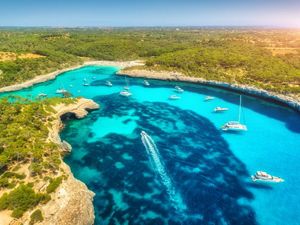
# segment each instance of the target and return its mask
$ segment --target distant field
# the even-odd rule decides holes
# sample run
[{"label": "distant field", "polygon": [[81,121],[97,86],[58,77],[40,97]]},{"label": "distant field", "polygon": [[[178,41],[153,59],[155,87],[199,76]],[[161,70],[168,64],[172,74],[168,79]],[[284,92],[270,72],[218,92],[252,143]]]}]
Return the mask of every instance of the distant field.
[{"label": "distant field", "polygon": [[24,81],[45,73],[77,64],[85,60],[130,60],[143,59],[148,69],[179,71],[187,75],[222,81],[251,85],[280,93],[299,95],[300,91],[300,30],[242,29],[182,29],[178,30],[172,29],[134,29],[130,29],[4,29],[0,30],[0,87]]},{"label": "distant field", "polygon": [[39,58],[44,57],[44,56],[37,54],[29,53],[25,53],[17,54],[13,52],[0,52],[0,61],[14,61],[18,59],[35,59]]}]

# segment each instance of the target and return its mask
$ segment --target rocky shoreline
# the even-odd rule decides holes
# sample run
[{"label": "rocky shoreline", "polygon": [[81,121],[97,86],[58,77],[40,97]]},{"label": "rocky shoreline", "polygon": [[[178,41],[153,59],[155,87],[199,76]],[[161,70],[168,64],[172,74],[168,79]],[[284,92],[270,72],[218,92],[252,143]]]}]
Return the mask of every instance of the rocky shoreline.
[{"label": "rocky shoreline", "polygon": [[138,66],[143,65],[143,62],[139,61],[87,61],[82,64],[67,68],[66,69],[58,70],[48,74],[36,76],[36,77],[32,79],[19,84],[16,84],[0,88],[0,93],[6,92],[15,91],[30,87],[36,84],[44,82],[55,79],[58,75],[62,74],[62,73],[78,69],[84,66],[94,65],[107,66],[114,66],[118,67],[122,69],[127,67]]},{"label": "rocky shoreline", "polygon": [[152,79],[173,81],[177,81],[193,83],[224,89],[241,93],[260,98],[269,101],[288,107],[300,113],[300,101],[299,97],[295,96],[289,96],[275,93],[249,86],[245,85],[236,84],[232,84],[224,82],[220,82],[211,80],[207,80],[200,78],[189,77],[177,72],[161,71],[156,71],[141,69],[135,69],[131,70],[122,70],[118,71],[117,75],[124,75],[132,77],[147,78]]},{"label": "rocky shoreline", "polygon": [[[65,179],[52,196],[52,200],[41,207],[44,217],[44,221],[40,224],[47,225],[52,225],[56,224],[65,225],[93,225],[95,217],[94,215],[93,198],[95,194],[89,190],[85,184],[74,177],[68,165],[62,161],[61,167],[69,178]],[[53,122],[49,132],[49,141],[55,142],[61,146],[61,152],[71,151],[70,147],[64,147],[66,146],[70,146],[66,141],[62,141],[59,136],[59,133],[63,127],[63,123],[60,117],[67,113],[73,113],[77,119],[82,118],[88,114],[88,110],[98,109],[99,105],[93,101],[88,99],[81,98],[75,103],[66,105],[64,104],[60,104],[54,107],[56,119]]]}]

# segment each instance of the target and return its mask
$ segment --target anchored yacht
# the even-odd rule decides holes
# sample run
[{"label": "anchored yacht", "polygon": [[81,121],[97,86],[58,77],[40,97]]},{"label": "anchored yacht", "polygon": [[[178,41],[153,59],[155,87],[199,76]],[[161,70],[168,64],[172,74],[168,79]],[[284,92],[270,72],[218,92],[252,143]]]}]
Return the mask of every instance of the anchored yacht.
[{"label": "anchored yacht", "polygon": [[46,97],[48,95],[44,93],[40,93],[39,95],[38,93],[38,97]]},{"label": "anchored yacht", "polygon": [[146,80],[143,81],[144,86],[150,86],[150,83]]},{"label": "anchored yacht", "polygon": [[172,95],[168,97],[170,98],[168,99],[173,100],[178,100],[182,97],[176,95]]},{"label": "anchored yacht", "polygon": [[247,126],[243,124],[240,123],[241,117],[241,110],[242,100],[242,96],[240,96],[240,103],[239,108],[238,121],[230,121],[224,124],[221,129],[224,131],[247,131]]},{"label": "anchored yacht", "polygon": [[129,92],[130,91],[124,90],[119,93],[121,96],[127,97],[129,97],[133,94]]},{"label": "anchored yacht", "polygon": [[210,101],[214,99],[214,97],[210,96],[206,96],[204,100],[206,101]]},{"label": "anchored yacht", "polygon": [[67,93],[67,90],[63,89],[58,89],[57,88],[56,93],[59,94]]},{"label": "anchored yacht", "polygon": [[253,175],[251,177],[252,181],[257,182],[255,181],[271,182],[279,183],[280,182],[284,182],[284,180],[283,179],[279,177],[273,176],[263,171],[258,171]]},{"label": "anchored yacht", "polygon": [[113,85],[110,81],[106,81],[105,84],[107,86],[112,87]]},{"label": "anchored yacht", "polygon": [[230,110],[228,109],[230,108],[217,107],[215,109],[214,107],[214,112],[222,112]]},{"label": "anchored yacht", "polygon": [[184,91],[181,87],[177,86],[175,86],[175,92],[179,93],[183,93]]}]

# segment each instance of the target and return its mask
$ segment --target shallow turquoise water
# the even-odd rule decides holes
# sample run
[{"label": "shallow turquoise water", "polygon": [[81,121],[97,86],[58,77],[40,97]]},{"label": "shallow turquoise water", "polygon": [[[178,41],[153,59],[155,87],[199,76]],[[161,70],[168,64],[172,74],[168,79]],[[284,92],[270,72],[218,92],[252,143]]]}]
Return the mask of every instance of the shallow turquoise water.
[{"label": "shallow turquoise water", "polygon": [[[128,78],[133,96],[128,99],[117,94],[125,84],[124,78],[114,75],[118,68],[90,66],[65,73],[54,80],[14,93],[25,97],[34,98],[42,92],[52,96],[59,96],[54,92],[59,88],[68,89],[73,95],[91,98],[101,105],[101,109],[90,113],[85,119],[66,121],[66,127],[60,136],[73,146],[73,152],[65,159],[76,177],[86,183],[96,194],[94,202],[96,213],[96,224],[282,224],[300,224],[300,162],[299,148],[300,144],[300,116],[293,111],[256,99],[243,96],[243,121],[248,127],[248,132],[241,134],[224,133],[218,128],[229,120],[237,119],[239,95],[231,92],[189,84],[150,80],[151,87],[144,87],[141,79]],[[257,170],[262,170],[284,178],[286,182],[278,184],[262,184],[252,183],[249,177]],[[151,150],[143,145],[140,134],[143,129],[157,145]],[[185,90],[179,101],[171,101],[167,98],[176,92],[172,90],[177,83]],[[228,112],[218,114],[211,112],[216,105],[231,108]],[[215,100],[208,102],[202,101],[206,95],[214,96]],[[103,84],[108,78],[115,85],[109,88]],[[84,78],[92,85],[82,86]]]}]

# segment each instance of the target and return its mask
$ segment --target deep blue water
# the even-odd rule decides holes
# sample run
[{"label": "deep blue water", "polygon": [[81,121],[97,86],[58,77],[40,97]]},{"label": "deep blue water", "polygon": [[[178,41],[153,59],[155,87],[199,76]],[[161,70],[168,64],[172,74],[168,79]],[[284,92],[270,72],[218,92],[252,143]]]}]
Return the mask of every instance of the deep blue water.
[{"label": "deep blue water", "polygon": [[[101,109],[90,113],[87,117],[81,120],[66,120],[66,127],[60,136],[74,147],[72,153],[65,158],[76,177],[86,183],[90,189],[96,193],[94,204],[96,212],[96,224],[260,224],[264,225],[275,224],[300,224],[300,162],[300,116],[291,110],[247,96],[243,96],[243,121],[248,127],[248,131],[242,134],[225,133],[220,131],[219,127],[229,120],[237,119],[239,95],[231,92],[191,84],[149,80],[151,87],[144,87],[141,79],[128,78],[133,96],[128,98],[120,96],[119,92],[125,84],[124,78],[114,75],[118,68],[90,66],[65,73],[54,80],[14,93],[23,96],[34,98],[41,92],[46,93],[50,96],[56,96],[55,89],[66,88],[76,96],[91,98],[101,105]],[[263,170],[286,179],[284,183],[274,184],[253,183],[249,177],[258,170]],[[140,133],[143,129],[157,145],[153,149],[145,148],[142,142]],[[185,91],[177,102],[168,100],[169,95],[174,94],[174,86],[179,84]],[[229,107],[230,111],[220,114],[211,112],[215,106]],[[206,95],[214,96],[215,100],[208,102],[203,101]],[[107,79],[111,80],[114,86],[109,88],[103,84]],[[81,86],[85,77],[91,86]]]}]

